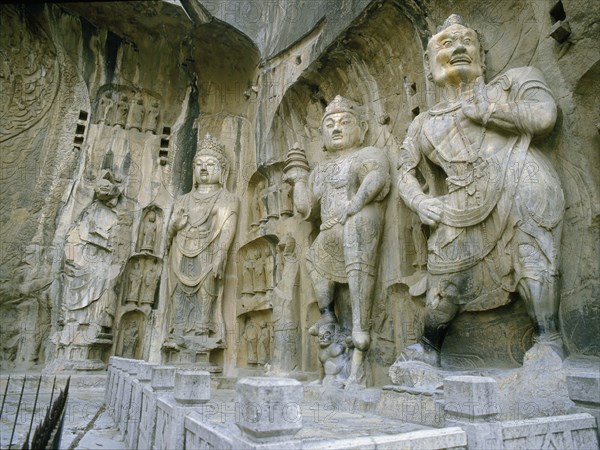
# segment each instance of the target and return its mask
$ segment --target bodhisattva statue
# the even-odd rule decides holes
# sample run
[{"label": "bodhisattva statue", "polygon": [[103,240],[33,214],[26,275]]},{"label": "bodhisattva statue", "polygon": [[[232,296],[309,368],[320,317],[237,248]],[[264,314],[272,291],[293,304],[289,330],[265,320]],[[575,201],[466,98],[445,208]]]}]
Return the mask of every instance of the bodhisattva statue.
[{"label": "bodhisattva statue", "polygon": [[[429,41],[425,58],[430,77],[444,95],[444,100],[414,120],[401,149],[399,168],[399,191],[405,202],[431,230],[428,245],[426,311],[424,330],[421,341],[406,348],[400,359],[421,361],[437,367],[440,363],[440,350],[449,324],[458,312],[488,310],[510,303],[510,293],[518,291],[534,324],[536,342],[548,344],[560,354],[564,350],[558,330],[557,315],[559,297],[558,280],[558,258],[564,203],[564,199],[558,176],[544,155],[532,145],[532,140],[546,135],[553,129],[557,114],[556,104],[540,72],[532,67],[514,68],[484,85],[484,54],[476,31],[465,25],[459,16],[452,15]],[[425,192],[416,177],[416,169],[430,163],[444,170],[443,178],[426,182],[432,188]]]},{"label": "bodhisattva statue", "polygon": [[346,383],[346,388],[365,386],[365,377],[363,365],[364,355],[370,344],[370,317],[379,257],[379,244],[384,224],[385,200],[390,188],[390,170],[387,155],[382,149],[362,146],[368,126],[360,105],[338,95],[326,108],[321,125],[324,144],[329,158],[318,164],[310,173],[303,150],[291,149],[286,163],[284,180],[294,184],[294,203],[299,213],[308,219],[312,209],[320,207],[321,223],[320,232],[307,253],[308,268],[321,313],[320,320],[308,331],[317,336],[320,326],[338,322],[334,309],[334,295],[336,284],[348,284],[352,314],[352,342],[354,346],[350,375]]},{"label": "bodhisattva statue", "polygon": [[233,241],[237,223],[239,204],[238,198],[226,189],[226,185],[230,164],[224,153],[224,147],[208,135],[199,144],[199,149],[193,161],[193,187],[192,191],[177,198],[168,230],[171,242],[170,251],[169,294],[173,303],[172,336],[177,343],[185,336],[205,336],[215,337],[217,341],[224,337],[222,310],[222,299],[225,267],[229,248]]}]

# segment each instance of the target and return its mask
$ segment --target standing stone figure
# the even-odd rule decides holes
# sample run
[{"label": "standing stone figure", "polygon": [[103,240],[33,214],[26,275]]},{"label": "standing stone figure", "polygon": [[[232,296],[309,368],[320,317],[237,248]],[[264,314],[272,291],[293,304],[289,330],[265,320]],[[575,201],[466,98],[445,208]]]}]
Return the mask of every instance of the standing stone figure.
[{"label": "standing stone figure", "polygon": [[91,346],[103,327],[111,328],[116,305],[109,284],[119,273],[112,264],[117,263],[116,250],[116,237],[118,233],[118,218],[116,209],[121,193],[110,172],[106,172],[95,187],[95,200],[84,211],[68,232],[64,250],[63,270],[61,278],[62,292],[62,311],[64,327],[60,334],[59,348],[67,359],[86,360]]},{"label": "standing stone figure", "polygon": [[217,339],[223,337],[222,298],[225,266],[229,249],[233,241],[238,215],[238,199],[225,188],[230,166],[223,147],[209,135],[199,143],[199,149],[193,161],[193,187],[192,191],[177,198],[168,230],[171,242],[170,257],[169,291],[174,310],[172,332],[175,338],[186,336],[211,336],[217,334]]},{"label": "standing stone figure", "polygon": [[129,101],[127,96],[123,96],[117,103],[116,119],[114,124],[121,127],[121,128],[125,128],[127,121],[130,106],[129,105]]},{"label": "standing stone figure", "polygon": [[145,110],[142,97],[140,96],[136,96],[130,108],[127,123],[127,129],[137,129],[138,131],[142,131],[142,125],[144,120]]},{"label": "standing stone figure", "polygon": [[[432,231],[428,243],[426,312],[424,331],[420,342],[406,348],[400,359],[421,361],[436,366],[440,364],[440,350],[449,324],[458,312],[488,310],[510,303],[509,293],[518,291],[534,324],[536,342],[549,344],[561,355],[563,345],[558,330],[557,315],[559,295],[558,282],[558,256],[564,205],[564,198],[558,176],[544,155],[532,145],[532,139],[545,136],[553,129],[557,113],[556,104],[540,72],[532,67],[514,68],[484,85],[484,55],[476,32],[464,24],[459,16],[453,14],[429,41],[425,58],[431,78],[447,99],[413,120],[401,150],[399,166],[399,191],[405,202]],[[439,166],[444,172],[443,179],[427,180],[430,190],[424,192],[416,176],[416,170],[424,164]]]},{"label": "standing stone figure", "polygon": [[142,280],[142,268],[138,259],[131,267],[129,273],[129,282],[127,291],[126,300],[129,303],[139,303],[140,292]]},{"label": "standing stone figure", "polygon": [[110,91],[106,91],[99,101],[98,106],[98,122],[107,125],[111,125],[109,118],[112,112],[114,102],[112,98],[112,94]]},{"label": "standing stone figure", "polygon": [[160,113],[160,102],[157,100],[153,100],[150,105],[145,115],[145,119],[144,132],[150,132],[154,134],[156,133],[158,125],[158,120]]},{"label": "standing stone figure", "polygon": [[254,272],[254,268],[256,256],[253,250],[246,252],[246,258],[243,263],[242,272],[242,294],[246,294],[250,295],[254,294],[254,286],[253,282]]},{"label": "standing stone figure", "polygon": [[157,229],[157,217],[156,212],[151,210],[148,213],[143,223],[142,235],[140,249],[143,252],[147,252],[154,253],[155,241]]},{"label": "standing stone figure", "polygon": [[284,171],[286,180],[294,185],[294,203],[299,213],[308,218],[313,208],[320,206],[321,222],[320,232],[307,253],[308,268],[321,313],[319,321],[308,331],[317,336],[320,325],[338,322],[334,310],[334,292],[337,283],[348,283],[352,313],[352,340],[354,347],[350,374],[345,388],[365,386],[365,377],[363,364],[364,356],[370,345],[370,318],[379,258],[379,244],[384,222],[385,205],[384,200],[389,192],[390,184],[389,162],[386,153],[379,148],[362,146],[368,125],[358,104],[338,95],[326,108],[321,125],[324,143],[329,156],[308,174],[308,165],[303,151],[296,149],[289,151]]},{"label": "standing stone figure", "polygon": [[252,226],[258,226],[262,223],[267,221],[267,214],[265,194],[266,189],[264,180],[260,180],[255,187],[253,201],[253,219]]},{"label": "standing stone figure", "polygon": [[266,278],[265,269],[266,261],[263,259],[261,250],[257,249],[256,253],[256,257],[254,261],[253,284],[254,293],[258,293],[260,294],[266,292]]}]

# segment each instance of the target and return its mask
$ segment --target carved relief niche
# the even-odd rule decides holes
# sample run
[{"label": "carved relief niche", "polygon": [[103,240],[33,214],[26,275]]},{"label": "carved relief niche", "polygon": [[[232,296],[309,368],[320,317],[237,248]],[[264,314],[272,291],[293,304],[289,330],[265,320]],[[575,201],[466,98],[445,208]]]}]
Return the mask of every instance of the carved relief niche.
[{"label": "carved relief niche", "polygon": [[260,310],[270,308],[270,298],[277,279],[276,255],[277,251],[276,244],[279,240],[274,236],[267,236],[250,242],[242,247],[239,252],[238,273],[238,297],[240,300],[238,304],[238,315],[253,310]]},{"label": "carved relief niche", "polygon": [[267,199],[268,179],[262,174],[258,172],[255,172],[250,179],[248,192],[250,197],[250,209],[249,220],[252,231],[258,229],[260,225],[266,223],[268,220]]},{"label": "carved relief niche", "polygon": [[155,304],[156,294],[162,269],[161,259],[150,255],[135,255],[129,259],[123,272],[121,277],[120,288],[120,293],[121,305],[132,307],[139,307],[147,309],[154,309],[158,306]]},{"label": "carved relief niche", "polygon": [[129,130],[134,130],[156,134],[159,129],[161,117],[161,98],[158,94],[139,87],[110,84],[106,84],[99,89],[94,104],[95,108],[92,123],[101,124],[108,126],[114,126]]},{"label": "carved relief niche", "polygon": [[252,231],[256,231],[263,225],[270,223],[282,217],[289,217],[293,215],[293,207],[292,190],[291,186],[287,183],[282,182],[282,167],[283,163],[278,163],[261,168],[253,174],[249,183],[250,212],[249,217],[250,227]]},{"label": "carved relief niche", "polygon": [[136,248],[136,253],[145,253],[154,255],[159,251],[161,243],[160,240],[160,230],[162,229],[163,219],[163,213],[162,209],[155,205],[150,205],[143,210],[139,227]]},{"label": "carved relief niche", "polygon": [[143,340],[147,321],[146,315],[137,309],[133,311],[129,311],[122,315],[120,319],[117,331],[118,335],[117,346],[115,354],[126,358],[142,359]]}]

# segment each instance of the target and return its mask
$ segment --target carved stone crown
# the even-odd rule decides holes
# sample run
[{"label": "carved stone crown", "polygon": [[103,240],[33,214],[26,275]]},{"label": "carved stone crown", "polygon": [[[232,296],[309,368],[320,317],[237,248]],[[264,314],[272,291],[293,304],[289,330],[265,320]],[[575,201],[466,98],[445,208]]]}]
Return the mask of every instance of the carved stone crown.
[{"label": "carved stone crown", "polygon": [[339,95],[337,95],[329,104],[326,108],[324,113],[323,118],[324,119],[329,115],[336,113],[340,113],[345,112],[350,113],[356,116],[360,121],[363,117],[363,111],[361,105],[351,100],[345,98]]},{"label": "carved stone crown", "polygon": [[195,156],[212,156],[216,158],[223,164],[227,164],[229,161],[225,154],[225,147],[216,140],[208,133],[198,144],[198,149]]},{"label": "carved stone crown", "polygon": [[456,14],[452,14],[446,19],[442,25],[437,27],[436,32],[437,33],[438,33],[453,25],[458,24],[456,25],[461,25],[467,28],[471,28],[464,20],[460,15]]}]

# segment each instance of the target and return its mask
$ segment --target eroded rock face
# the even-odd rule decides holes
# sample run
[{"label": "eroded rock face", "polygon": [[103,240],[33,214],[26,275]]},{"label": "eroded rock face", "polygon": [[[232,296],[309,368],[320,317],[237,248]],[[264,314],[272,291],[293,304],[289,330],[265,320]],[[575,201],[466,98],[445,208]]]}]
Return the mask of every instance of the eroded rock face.
[{"label": "eroded rock face", "polygon": [[[191,350],[178,362],[194,362],[230,375],[270,373],[312,375],[325,366],[324,376],[335,385],[347,374],[348,355],[362,345],[361,382],[368,386],[388,384],[388,368],[408,345],[417,342],[430,320],[424,301],[433,292],[427,260],[446,234],[460,233],[473,251],[484,238],[471,240],[466,226],[435,227],[419,216],[419,195],[411,195],[397,166],[408,167],[401,145],[411,124],[420,140],[424,130],[436,146],[454,150],[463,141],[451,112],[436,108],[442,94],[428,78],[422,55],[439,22],[456,12],[480,35],[482,52],[468,56],[485,64],[486,86],[498,85],[506,97],[531,89],[545,93],[543,113],[556,109],[556,123],[539,133],[532,129],[541,114],[521,114],[512,132],[492,108],[464,112],[458,120],[469,142],[478,143],[482,131],[499,168],[510,169],[497,140],[530,139],[524,149],[527,174],[534,182],[526,192],[521,181],[514,190],[480,180],[452,192],[472,186],[474,203],[500,191],[495,202],[511,219],[502,226],[491,219],[476,220],[476,230],[496,230],[491,243],[507,242],[496,261],[513,260],[541,248],[548,266],[507,264],[502,274],[511,279],[520,274],[553,289],[552,315],[567,352],[600,357],[596,334],[600,311],[598,300],[598,153],[597,80],[600,70],[589,2],[565,1],[563,18],[530,3],[515,0],[503,9],[491,9],[486,2],[412,5],[363,1],[327,7],[326,2],[283,2],[280,8],[242,9],[240,2],[138,2],[49,5],[34,7],[3,5],[0,33],[2,103],[0,116],[2,249],[0,291],[3,367],[99,368],[111,354],[167,363],[171,351],[162,348],[180,309],[169,285],[174,272],[188,273],[180,266],[172,270],[169,224],[178,217],[177,201],[194,194],[194,157],[199,149],[198,138],[210,133],[223,147],[232,170],[222,187],[240,200],[231,246],[200,250],[194,257],[200,265],[219,259],[224,270],[208,290],[222,301],[221,343]],[[343,329],[322,346],[308,331],[321,315],[307,258],[324,263],[310,248],[334,249],[318,237],[327,234],[328,209],[342,208],[337,197],[307,217],[301,213],[297,187],[283,180],[289,149],[301,149],[308,174],[328,165],[321,128],[326,107],[338,94],[362,105],[366,124],[362,148],[378,148],[389,162],[390,189],[377,220],[377,250],[364,253],[375,281],[373,287],[360,292],[367,302],[354,301],[358,292],[343,279],[332,295],[335,314]],[[442,365],[464,369],[519,366],[535,335],[543,334],[538,312],[528,314],[527,289],[503,288],[487,306],[460,314],[452,321],[441,355]],[[420,156],[433,164],[414,166],[416,180],[432,196],[451,177],[457,187],[466,173],[424,153],[419,142]],[[445,283],[443,292],[462,298],[495,281],[478,273],[469,289],[458,283]],[[367,343],[338,338],[354,334],[355,303],[369,309],[356,331],[366,333]],[[208,208],[188,202],[188,219],[228,207],[224,201]],[[96,188],[107,179],[120,194],[105,202]],[[194,234],[181,248],[203,243],[203,229],[194,225]],[[449,201],[459,213],[465,211],[459,198]],[[573,39],[561,33],[567,20]],[[529,220],[516,220],[516,208]],[[366,177],[371,166],[356,169]],[[508,241],[509,230],[519,235]],[[364,222],[357,230],[371,230]]]}]

